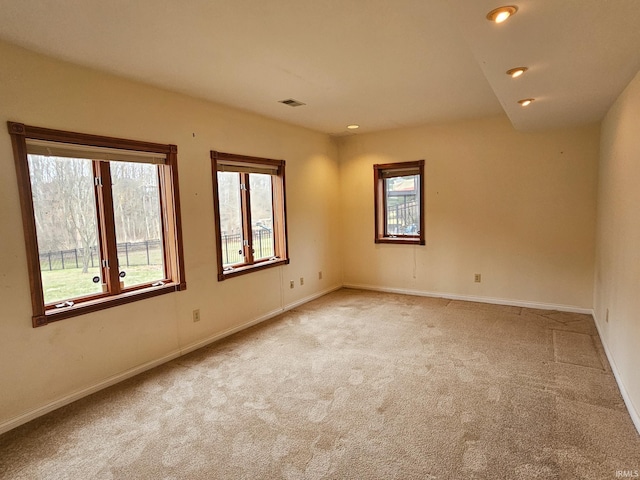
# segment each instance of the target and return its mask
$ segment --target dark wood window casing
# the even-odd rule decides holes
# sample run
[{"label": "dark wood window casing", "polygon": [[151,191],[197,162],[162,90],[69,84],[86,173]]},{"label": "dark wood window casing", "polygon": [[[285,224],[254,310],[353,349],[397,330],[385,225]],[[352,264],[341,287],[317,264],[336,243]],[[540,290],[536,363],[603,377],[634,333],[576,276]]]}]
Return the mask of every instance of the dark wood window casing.
[{"label": "dark wood window casing", "polygon": [[[287,224],[286,218],[285,171],[285,161],[220,152],[211,150],[214,209],[216,236],[216,250],[219,281],[267,268],[289,264]],[[238,235],[244,242],[238,245],[239,260],[230,264],[224,261],[229,252],[227,232],[223,231],[221,223],[220,187],[218,172],[227,172],[239,175],[241,228],[243,233]],[[251,174],[270,175],[272,221],[270,237],[272,253],[268,258],[260,258],[256,255],[255,234],[254,229],[255,223],[252,219],[252,190],[249,186]]]},{"label": "dark wood window casing", "polygon": [[[20,197],[29,274],[34,327],[42,326],[52,322],[155,296],[186,289],[183,255],[176,146],[49,129],[8,121],[8,129],[11,136]],[[89,158],[92,163],[95,177],[95,195],[97,222],[98,249],[103,260],[101,266],[102,292],[70,299],[66,304],[45,303],[32,190],[28,158],[30,146],[39,142],[45,145],[50,144],[55,148],[77,150],[80,158]],[[111,178],[108,157],[123,155],[126,162],[128,153],[132,156],[154,156],[164,159],[158,165],[158,192],[159,190],[164,278],[154,282],[125,286],[121,280],[118,263]],[[103,152],[100,159],[92,159],[91,150]],[[81,156],[84,148],[87,156]]]},{"label": "dark wood window casing", "polygon": [[[424,190],[425,192],[424,171],[425,160],[402,162],[386,164],[377,164],[373,166],[374,174],[374,216],[375,234],[374,239],[375,243],[404,244],[425,245]],[[388,223],[393,207],[391,200],[387,195],[387,191],[384,180],[412,176],[418,180],[418,188],[411,192],[416,199],[411,207],[411,213],[415,214],[417,208],[418,217],[411,226],[403,231],[392,232]],[[399,211],[407,214],[409,208],[406,204],[402,206],[396,206],[396,216]]]}]

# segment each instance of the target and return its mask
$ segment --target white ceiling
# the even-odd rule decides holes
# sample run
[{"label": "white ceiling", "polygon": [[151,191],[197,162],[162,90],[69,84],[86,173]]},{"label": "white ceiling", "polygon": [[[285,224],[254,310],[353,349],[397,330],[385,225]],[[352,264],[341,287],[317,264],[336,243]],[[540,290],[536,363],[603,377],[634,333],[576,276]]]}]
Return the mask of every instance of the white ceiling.
[{"label": "white ceiling", "polygon": [[[331,134],[344,135],[348,123],[359,123],[362,132],[506,113],[518,130],[529,130],[576,125],[598,121],[640,68],[640,0],[462,0],[109,0],[0,0],[0,38],[45,54]],[[506,23],[497,25],[484,19],[487,12],[503,4],[516,4],[520,11]],[[531,68],[523,78],[513,80],[503,72],[520,64]],[[292,98],[307,104],[293,109],[277,101]],[[524,109],[515,102],[530,96],[538,100]]]}]

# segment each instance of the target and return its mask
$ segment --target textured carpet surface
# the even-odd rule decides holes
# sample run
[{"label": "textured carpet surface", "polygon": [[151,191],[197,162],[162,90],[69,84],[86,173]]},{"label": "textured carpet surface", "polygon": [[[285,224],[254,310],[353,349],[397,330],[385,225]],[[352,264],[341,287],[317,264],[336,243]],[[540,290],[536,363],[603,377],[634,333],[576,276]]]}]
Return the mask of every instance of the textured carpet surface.
[{"label": "textured carpet surface", "polygon": [[640,440],[622,400],[590,316],[513,307],[358,291],[344,289],[65,407],[0,436],[0,479],[319,479],[616,479],[618,472],[640,470]]}]

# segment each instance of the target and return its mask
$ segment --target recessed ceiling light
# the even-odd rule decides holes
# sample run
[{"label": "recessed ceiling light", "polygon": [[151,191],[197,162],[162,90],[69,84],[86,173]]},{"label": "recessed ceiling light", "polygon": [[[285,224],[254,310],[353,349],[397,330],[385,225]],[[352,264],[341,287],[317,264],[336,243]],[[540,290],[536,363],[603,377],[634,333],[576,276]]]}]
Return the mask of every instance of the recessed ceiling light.
[{"label": "recessed ceiling light", "polygon": [[359,128],[359,125],[355,124],[351,124],[347,126],[347,129],[354,130]]},{"label": "recessed ceiling light", "polygon": [[523,99],[518,101],[518,102],[521,106],[525,107],[531,104],[535,99],[531,98],[527,98],[529,99]]},{"label": "recessed ceiling light", "polygon": [[486,17],[487,19],[496,23],[501,23],[508,19],[508,18],[516,13],[518,9],[516,6],[504,6],[495,9],[489,12]]},{"label": "recessed ceiling light", "polygon": [[516,78],[520,76],[528,70],[528,68],[526,67],[516,67],[506,71],[506,74],[510,75],[512,78]]}]

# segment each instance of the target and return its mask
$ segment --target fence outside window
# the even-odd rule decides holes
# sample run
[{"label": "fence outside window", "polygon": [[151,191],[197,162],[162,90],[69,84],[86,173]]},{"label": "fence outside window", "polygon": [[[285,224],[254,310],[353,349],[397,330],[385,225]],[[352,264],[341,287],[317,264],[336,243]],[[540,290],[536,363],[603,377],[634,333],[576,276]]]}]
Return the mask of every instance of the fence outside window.
[{"label": "fence outside window", "polygon": [[[242,249],[242,241],[241,234],[237,234],[225,235],[221,235],[223,266],[238,264],[243,262]],[[259,259],[272,257],[274,254],[274,242],[273,231],[270,229],[256,229],[252,231],[253,237],[254,258]]]},{"label": "fence outside window", "polygon": [[418,233],[419,227],[419,210],[417,202],[415,200],[395,205],[391,205],[387,207],[387,229],[389,234],[412,234],[414,235]]},{"label": "fence outside window", "polygon": [[[163,265],[161,240],[146,240],[148,241],[119,243],[117,247],[120,268],[143,265]],[[40,265],[42,271],[47,271],[82,268],[84,259],[84,248],[44,252],[40,254]],[[243,263],[241,234],[222,235],[223,264],[228,265]],[[255,258],[268,258],[274,255],[274,242],[272,230],[268,229],[253,230],[253,242]],[[90,248],[87,257],[87,268],[99,267],[100,261],[97,245]]]},{"label": "fence outside window", "polygon": [[[118,259],[122,267],[126,266],[149,265],[163,265],[162,252],[162,243],[160,239],[136,242],[117,243]],[[56,251],[51,251],[39,254],[41,271],[48,271],[69,269],[82,268],[85,250],[82,248]],[[98,267],[100,263],[100,259],[97,246],[92,246],[87,254],[87,264],[88,268]]]}]

